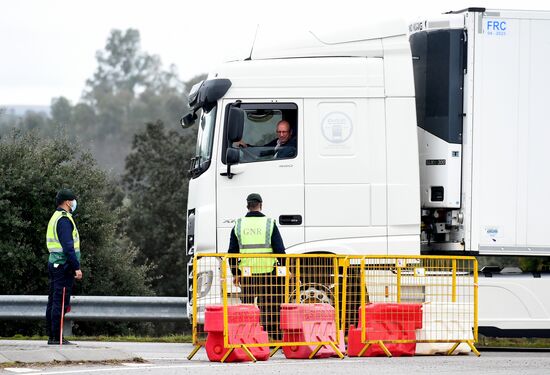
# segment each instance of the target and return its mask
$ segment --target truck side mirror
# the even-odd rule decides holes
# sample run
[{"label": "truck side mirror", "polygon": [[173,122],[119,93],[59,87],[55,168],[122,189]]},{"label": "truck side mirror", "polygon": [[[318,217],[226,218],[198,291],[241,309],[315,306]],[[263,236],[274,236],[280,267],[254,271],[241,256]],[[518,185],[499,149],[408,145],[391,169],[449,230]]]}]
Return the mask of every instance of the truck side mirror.
[{"label": "truck side mirror", "polygon": [[231,172],[231,165],[236,165],[239,161],[240,153],[238,149],[232,147],[228,147],[226,151],[226,156],[227,172],[221,175],[225,175],[230,179],[234,176]]},{"label": "truck side mirror", "polygon": [[240,154],[238,149],[231,147],[227,149],[226,154],[226,163],[229,165],[233,165],[238,163],[239,161],[239,154]]},{"label": "truck side mirror", "polygon": [[180,123],[183,129],[189,128],[190,127],[194,124],[197,118],[197,117],[196,113],[192,112],[190,112],[181,118]]},{"label": "truck side mirror", "polygon": [[230,144],[234,142],[240,141],[242,139],[244,124],[245,115],[245,111],[237,107],[231,106],[229,110],[227,134],[227,138]]}]

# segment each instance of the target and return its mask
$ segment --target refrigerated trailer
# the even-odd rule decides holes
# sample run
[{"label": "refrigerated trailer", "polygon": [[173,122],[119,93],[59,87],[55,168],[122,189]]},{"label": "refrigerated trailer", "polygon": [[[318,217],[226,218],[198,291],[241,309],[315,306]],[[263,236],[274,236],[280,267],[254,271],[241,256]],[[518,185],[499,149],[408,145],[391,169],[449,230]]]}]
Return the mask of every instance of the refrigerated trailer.
[{"label": "refrigerated trailer", "polygon": [[[245,197],[253,191],[262,194],[265,215],[276,218],[288,253],[411,254],[450,254],[550,256],[550,237],[547,233],[550,204],[550,156],[545,147],[550,135],[547,107],[550,102],[550,71],[546,68],[550,53],[550,12],[494,10],[472,8],[410,23],[390,22],[334,32],[323,30],[294,35],[290,41],[268,39],[259,34],[247,59],[225,63],[190,91],[190,112],[181,122],[190,127],[200,112],[196,153],[190,168],[187,240],[188,254],[227,250],[233,222],[245,213]],[[508,336],[534,330],[538,335],[550,332],[550,298],[543,292],[550,287],[550,276],[544,273],[505,274],[486,271],[480,281],[480,320],[481,332],[505,330]],[[276,126],[281,119],[290,122],[294,146],[268,146],[276,137]],[[208,278],[200,278],[201,292],[209,292]]]},{"label": "refrigerated trailer", "polygon": [[550,74],[547,62],[550,58],[550,12],[477,10],[444,15],[439,19],[421,21],[409,25],[415,84],[419,149],[422,217],[426,230],[427,250],[454,250],[499,255],[550,255],[548,226],[550,171],[547,167],[550,158],[545,147],[550,134],[547,105],[549,101]]}]

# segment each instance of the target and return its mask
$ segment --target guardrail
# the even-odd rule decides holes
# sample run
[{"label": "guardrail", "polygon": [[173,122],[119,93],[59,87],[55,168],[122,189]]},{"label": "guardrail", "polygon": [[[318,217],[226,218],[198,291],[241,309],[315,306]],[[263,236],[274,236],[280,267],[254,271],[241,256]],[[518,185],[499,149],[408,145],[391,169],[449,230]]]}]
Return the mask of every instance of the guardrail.
[{"label": "guardrail", "polygon": [[[66,314],[64,331],[66,335],[70,335],[72,321],[178,321],[187,320],[187,297],[157,297],[125,296],[71,296],[71,311]],[[28,320],[45,319],[45,313],[47,302],[47,296],[37,295],[0,295],[0,320]]]}]

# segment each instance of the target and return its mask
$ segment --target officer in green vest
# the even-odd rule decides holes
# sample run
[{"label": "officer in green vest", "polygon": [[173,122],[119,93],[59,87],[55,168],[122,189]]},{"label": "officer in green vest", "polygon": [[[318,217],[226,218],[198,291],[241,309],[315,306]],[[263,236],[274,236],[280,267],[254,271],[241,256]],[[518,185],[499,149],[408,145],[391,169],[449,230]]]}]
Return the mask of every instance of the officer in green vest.
[{"label": "officer in green vest", "polygon": [[77,203],[75,194],[70,189],[61,189],[57,194],[55,199],[57,208],[49,221],[46,234],[46,245],[49,252],[48,268],[49,280],[49,291],[46,318],[47,329],[49,337],[48,344],[53,345],[59,345],[61,338],[64,345],[71,345],[72,343],[60,337],[60,328],[62,304],[64,298],[65,313],[68,309],[74,280],[82,280],[82,272],[80,268],[80,240],[78,231],[72,215],[76,209]]},{"label": "officer in green vest", "polygon": [[[271,337],[277,339],[281,337],[278,329],[279,311],[283,296],[284,278],[277,277],[276,272],[277,258],[273,257],[265,258],[241,258],[237,263],[236,259],[232,259],[231,268],[235,285],[240,286],[241,290],[240,298],[243,303],[256,303],[261,311],[261,321]],[[231,233],[230,242],[228,253],[253,254],[285,254],[285,248],[282,238],[274,220],[265,216],[261,211],[263,202],[261,196],[256,193],[252,193],[246,198],[248,212],[245,217],[238,218]]]}]

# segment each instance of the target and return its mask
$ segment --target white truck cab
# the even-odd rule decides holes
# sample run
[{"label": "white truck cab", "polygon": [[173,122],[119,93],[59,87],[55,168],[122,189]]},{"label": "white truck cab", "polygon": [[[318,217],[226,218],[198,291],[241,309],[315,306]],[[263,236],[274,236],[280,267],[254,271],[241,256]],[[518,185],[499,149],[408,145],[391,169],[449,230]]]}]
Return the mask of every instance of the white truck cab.
[{"label": "white truck cab", "polygon": [[[309,34],[310,47],[304,47],[305,41],[298,42],[306,51],[293,49],[274,50],[272,55],[257,46],[251,60],[233,62],[222,65],[197,91],[199,97],[210,97],[208,90],[216,85],[227,84],[227,92],[203,112],[200,120],[197,156],[192,167],[188,206],[194,216],[194,251],[226,251],[234,219],[246,214],[246,196],[254,191],[262,195],[265,214],[276,219],[289,253],[319,252],[385,254],[390,253],[415,254],[419,252],[420,237],[418,153],[416,139],[415,105],[411,54],[404,23],[380,36],[368,34],[347,35],[321,41],[319,36]],[[295,150],[284,155],[265,145],[277,138],[276,125],[281,120],[289,121],[295,141]],[[235,139],[228,141],[230,108],[245,112],[238,136],[248,147],[234,148]],[[228,176],[227,150],[238,152]]]}]

